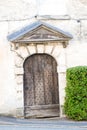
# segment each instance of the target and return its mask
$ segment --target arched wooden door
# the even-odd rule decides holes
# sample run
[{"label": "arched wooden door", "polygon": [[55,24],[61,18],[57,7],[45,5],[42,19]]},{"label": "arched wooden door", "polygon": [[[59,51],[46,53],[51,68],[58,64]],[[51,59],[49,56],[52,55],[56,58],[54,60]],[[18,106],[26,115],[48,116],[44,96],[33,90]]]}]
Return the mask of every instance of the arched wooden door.
[{"label": "arched wooden door", "polygon": [[59,116],[59,101],[58,84],[58,79],[57,68],[57,64],[54,58],[49,55],[45,54],[36,54],[27,58],[24,63],[24,113],[25,117],[44,117]]}]

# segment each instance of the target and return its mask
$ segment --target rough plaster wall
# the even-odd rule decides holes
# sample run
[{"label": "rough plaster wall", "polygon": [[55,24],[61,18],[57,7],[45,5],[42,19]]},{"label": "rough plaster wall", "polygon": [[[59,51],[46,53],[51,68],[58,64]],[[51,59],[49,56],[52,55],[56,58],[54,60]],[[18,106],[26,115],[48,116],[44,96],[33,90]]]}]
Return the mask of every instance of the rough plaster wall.
[{"label": "rough plaster wall", "polygon": [[31,18],[36,15],[37,11],[37,5],[36,0],[2,0],[4,1],[0,0],[0,20],[17,20],[22,19]]},{"label": "rough plaster wall", "polygon": [[75,19],[79,18],[78,19],[82,18],[86,19],[87,17],[87,1],[85,0],[56,0],[52,1],[48,0],[41,1],[43,0],[12,0],[14,1],[10,0],[4,0],[2,1],[0,0],[0,20],[19,20],[28,19],[33,17],[37,15],[69,15],[73,18]]},{"label": "rough plaster wall", "polygon": [[[48,23],[54,26],[58,27],[63,30],[72,34],[73,38],[66,49],[66,53],[67,55],[66,59],[67,67],[70,67],[80,65],[87,65],[87,48],[87,1],[85,0],[66,0],[66,4],[65,5],[65,0],[62,0],[61,5],[59,9],[59,12],[57,11],[53,11],[55,10],[55,6],[54,6],[52,15],[56,15],[52,18],[56,18],[53,20],[54,19],[49,19],[49,17],[46,19],[36,18],[33,16],[38,15],[47,15],[46,11],[44,12],[40,11],[39,9],[43,7],[45,7],[41,4],[38,8],[38,1],[41,2],[41,0],[12,0],[4,0],[2,1],[0,0],[0,113],[11,113],[14,115],[15,115],[16,103],[16,92],[14,70],[14,52],[13,54],[10,50],[10,44],[7,40],[7,35],[12,32],[17,30],[33,22],[38,20],[38,19]],[[70,16],[66,19],[65,15],[69,15]],[[63,80],[61,76],[60,75],[60,80],[61,82]],[[59,16],[63,15],[62,20]],[[61,98],[63,95],[62,90],[61,92]],[[48,1],[49,0],[43,2],[45,3],[46,2],[47,3]],[[62,82],[60,87],[62,87]],[[64,11],[62,11],[63,9],[64,6]],[[49,13],[50,15],[50,10]],[[62,103],[63,105],[63,100]]]},{"label": "rough plaster wall", "polygon": [[2,1],[0,0],[0,114],[9,114],[16,115],[17,101],[17,97],[15,80],[14,69],[14,54],[11,50],[10,44],[7,40],[7,36],[10,32],[11,33],[17,29],[21,28],[22,27],[26,24],[30,24],[28,23],[32,21],[33,16],[35,16],[37,12],[36,9],[36,0],[12,0],[4,0]]},{"label": "rough plaster wall", "polygon": [[15,90],[14,77],[13,73],[14,69],[13,64],[14,64],[13,59],[13,55],[10,51],[10,47],[7,40],[8,30],[8,22],[0,22],[0,114],[3,113],[10,113],[8,112],[15,109]]},{"label": "rough plaster wall", "polygon": [[66,1],[67,0],[38,0],[38,15],[66,15],[67,14]]},{"label": "rough plaster wall", "polygon": [[67,6],[68,13],[72,18],[73,19],[87,19],[87,0],[67,0],[66,4]]},{"label": "rough plaster wall", "polygon": [[[68,15],[69,15],[71,19],[70,22],[71,20],[70,24],[72,21],[71,30],[72,31],[69,31],[74,34],[73,35],[74,37],[72,41],[71,39],[69,46],[67,48],[67,67],[70,67],[82,65],[87,65],[87,59],[86,61],[87,57],[87,0],[67,0],[66,4],[67,6]],[[76,24],[75,25],[74,27],[74,22],[75,23],[78,23]],[[75,32],[77,33],[74,33],[73,32],[73,31]]]},{"label": "rough plaster wall", "polygon": [[67,67],[80,66],[85,66],[83,65],[87,66],[87,59],[86,61],[87,57],[87,41],[81,41],[83,42],[79,41],[74,41],[74,45],[73,42],[67,47]]},{"label": "rough plaster wall", "polygon": [[0,0],[0,20],[17,20],[30,19],[35,16],[38,15],[66,15],[67,11],[65,4],[65,1],[67,0],[50,0],[52,1],[48,0],[4,0],[2,1]]}]

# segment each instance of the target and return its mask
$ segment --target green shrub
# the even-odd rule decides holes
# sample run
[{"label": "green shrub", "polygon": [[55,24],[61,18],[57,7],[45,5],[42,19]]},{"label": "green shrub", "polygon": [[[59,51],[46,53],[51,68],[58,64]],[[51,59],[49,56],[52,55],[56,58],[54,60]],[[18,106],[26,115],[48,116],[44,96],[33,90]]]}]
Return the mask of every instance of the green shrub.
[{"label": "green shrub", "polygon": [[66,76],[67,83],[66,84],[66,90],[65,88],[66,94],[64,107],[64,111],[67,116],[72,119],[77,120],[87,120],[87,66],[76,66],[78,67],[74,67],[67,69]]}]

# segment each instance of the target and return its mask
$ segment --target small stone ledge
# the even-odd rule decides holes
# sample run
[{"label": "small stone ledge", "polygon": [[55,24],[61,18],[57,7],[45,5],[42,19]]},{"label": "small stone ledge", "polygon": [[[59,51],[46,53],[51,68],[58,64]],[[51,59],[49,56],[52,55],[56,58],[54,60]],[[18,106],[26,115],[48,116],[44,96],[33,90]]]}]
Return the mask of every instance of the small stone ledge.
[{"label": "small stone ledge", "polygon": [[24,116],[24,108],[17,108],[16,111],[16,116],[19,118],[23,118]]},{"label": "small stone ledge", "polygon": [[68,15],[37,15],[36,18],[40,20],[70,20],[72,18]]}]

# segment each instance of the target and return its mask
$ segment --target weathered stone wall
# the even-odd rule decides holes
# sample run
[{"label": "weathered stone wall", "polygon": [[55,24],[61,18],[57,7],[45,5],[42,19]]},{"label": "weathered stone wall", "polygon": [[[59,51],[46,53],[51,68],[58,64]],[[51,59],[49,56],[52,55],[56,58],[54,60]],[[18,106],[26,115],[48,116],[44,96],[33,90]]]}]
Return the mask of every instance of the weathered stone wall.
[{"label": "weathered stone wall", "polygon": [[67,6],[68,13],[71,17],[73,19],[85,19],[86,21],[87,17],[87,1],[85,0],[67,0],[66,4]]},{"label": "weathered stone wall", "polygon": [[[0,100],[0,114],[8,114],[16,116],[16,110],[20,105],[20,108],[23,104],[24,103],[19,100],[23,101],[22,97],[20,84],[22,82],[20,77],[17,77],[20,79],[16,79],[15,71],[16,73],[20,71],[15,69],[15,63],[17,63],[18,62],[21,66],[22,61],[21,61],[17,58],[16,57],[11,46],[11,42],[10,44],[7,39],[7,35],[35,21],[40,20],[48,23],[63,30],[72,34],[73,38],[69,43],[68,47],[63,50],[62,50],[60,59],[58,59],[59,64],[61,64],[61,66],[59,70],[59,76],[60,94],[61,106],[62,106],[64,102],[64,98],[65,92],[64,94],[65,80],[65,69],[69,67],[80,65],[87,65],[87,14],[87,1],[85,0],[61,0],[60,7],[54,6],[58,4],[59,0],[55,0],[56,4],[54,4],[52,9],[50,6],[51,11],[47,12],[47,11],[43,12],[39,9],[44,8],[48,1],[49,4],[49,0],[44,1],[44,5],[41,0],[37,2],[37,0],[14,0],[16,1],[8,0],[2,0],[4,1],[0,1]],[[49,54],[51,48],[47,47],[47,50]],[[29,48],[31,52],[29,53],[34,53],[31,51],[35,51],[31,48]],[[53,15],[49,16],[52,10],[53,9]],[[24,58],[26,52],[22,53]],[[64,67],[61,67],[65,64],[66,67],[64,70]],[[17,89],[17,84],[19,84],[19,89]],[[52,3],[49,5],[52,6]],[[21,72],[22,74],[22,70],[20,70]],[[45,7],[48,8],[48,7],[49,6]]]}]

